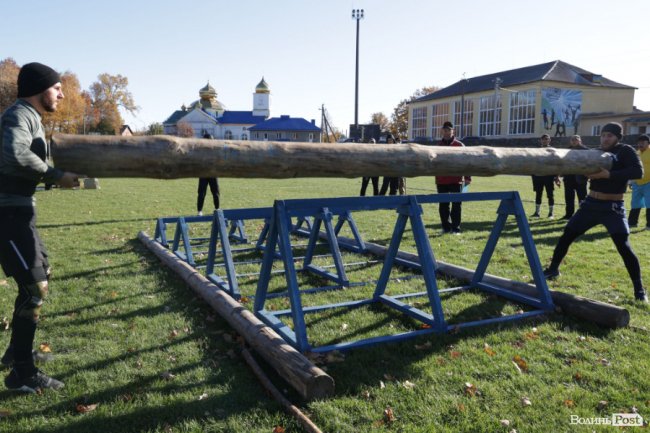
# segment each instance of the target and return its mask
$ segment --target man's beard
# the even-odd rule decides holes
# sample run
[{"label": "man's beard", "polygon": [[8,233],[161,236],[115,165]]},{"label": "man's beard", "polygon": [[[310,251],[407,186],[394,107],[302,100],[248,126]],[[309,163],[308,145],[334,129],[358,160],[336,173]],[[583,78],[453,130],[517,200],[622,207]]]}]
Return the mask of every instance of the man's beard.
[{"label": "man's beard", "polygon": [[45,110],[45,111],[50,112],[55,112],[57,108],[58,101],[57,100],[51,101],[48,100],[45,95],[41,95],[41,104]]}]

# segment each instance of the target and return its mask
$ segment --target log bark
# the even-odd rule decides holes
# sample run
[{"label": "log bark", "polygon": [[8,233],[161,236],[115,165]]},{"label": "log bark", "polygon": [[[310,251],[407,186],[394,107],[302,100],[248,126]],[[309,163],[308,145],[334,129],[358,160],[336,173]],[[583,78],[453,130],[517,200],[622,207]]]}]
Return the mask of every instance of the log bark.
[{"label": "log bark", "polygon": [[303,398],[310,400],[324,398],[334,394],[334,380],[322,370],[314,365],[303,355],[287,343],[269,327],[264,324],[250,311],[218,288],[192,267],[178,258],[158,243],[149,238],[146,233],[140,232],[137,238],[166,265],[177,274],[245,339],[251,347],[257,351],[284,379],[298,391]]},{"label": "log bark", "polygon": [[612,167],[611,155],[597,150],[572,150],[548,148],[515,148],[426,146],[415,144],[371,144],[349,143],[323,144],[317,143],[241,141],[214,140],[168,136],[141,136],[137,137],[69,135],[57,134],[52,138],[52,156],[58,168],[92,177],[103,178],[118,177],[167,179],[209,177],[265,178],[330,177],[390,176],[407,177],[439,175],[465,175],[490,176],[499,174],[540,175],[588,174]]},{"label": "log bark", "polygon": [[[563,313],[604,327],[613,329],[625,327],[629,324],[630,316],[629,311],[623,308],[602,302],[559,291],[549,290],[554,303]],[[485,273],[484,281],[488,283],[530,296],[538,296],[535,286],[525,283],[511,280]],[[442,274],[466,283],[471,282],[475,272],[466,268],[446,263],[441,261],[437,261],[438,271]],[[369,254],[379,257],[385,257],[387,248],[377,244],[363,241]],[[419,264],[419,257],[415,254],[399,251],[397,257]],[[339,236],[339,241],[342,246],[346,244],[355,245],[355,240]]]}]

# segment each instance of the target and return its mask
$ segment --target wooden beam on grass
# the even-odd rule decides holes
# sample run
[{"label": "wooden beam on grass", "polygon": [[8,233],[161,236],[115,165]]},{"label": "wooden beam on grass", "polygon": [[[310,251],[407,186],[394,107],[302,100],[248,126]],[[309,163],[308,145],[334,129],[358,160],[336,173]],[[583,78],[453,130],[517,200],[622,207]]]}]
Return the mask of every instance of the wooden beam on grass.
[{"label": "wooden beam on grass", "polygon": [[316,143],[257,141],[215,140],[169,136],[93,136],[57,134],[52,139],[52,156],[57,168],[97,178],[146,178],[169,179],[207,177],[274,178],[322,177],[351,178],[365,176],[386,176],[409,177],[440,175],[465,175],[490,176],[499,174],[540,175],[588,174],[612,167],[611,155],[597,150],[572,150],[549,148],[500,148],[483,146],[469,147],[425,146],[411,143],[406,144]]},{"label": "wooden beam on grass", "polygon": [[319,399],[334,395],[334,380],[322,370],[314,365],[303,355],[287,343],[269,327],[260,321],[254,314],[217,287],[195,269],[185,262],[181,260],[157,242],[153,240],[144,232],[140,232],[137,238],[167,266],[178,275],[243,337],[251,347],[263,357],[278,373],[285,380],[299,392],[302,397],[308,400]]}]

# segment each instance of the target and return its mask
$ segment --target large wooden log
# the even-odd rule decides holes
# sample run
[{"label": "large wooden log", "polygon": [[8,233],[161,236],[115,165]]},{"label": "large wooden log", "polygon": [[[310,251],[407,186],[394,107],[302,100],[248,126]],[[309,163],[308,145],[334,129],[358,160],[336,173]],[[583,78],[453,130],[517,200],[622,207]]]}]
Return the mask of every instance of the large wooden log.
[{"label": "large wooden log", "polygon": [[587,174],[611,168],[611,156],[598,150],[572,150],[548,148],[517,148],[424,146],[416,144],[369,144],[347,143],[326,144],[316,143],[210,140],[169,136],[143,136],[139,137],[71,135],[57,134],[52,139],[52,154],[56,166],[65,170],[97,178],[118,177],[140,177],[165,179],[207,177],[270,178],[390,176],[409,177],[439,175],[466,175],[489,176],[500,174],[541,175],[574,174]]},{"label": "large wooden log", "polygon": [[[555,306],[565,314],[596,324],[603,327],[615,329],[628,326],[630,318],[629,310],[606,303],[559,291],[549,290]],[[485,273],[484,279],[486,283],[501,287],[530,296],[538,297],[536,288],[532,285],[507,279]],[[437,260],[438,272],[463,282],[468,283],[472,281],[474,274],[472,270]],[[385,257],[387,248],[371,242],[364,242],[368,253],[378,257]],[[399,251],[397,257],[414,263],[419,263],[419,257],[415,254]],[[353,239],[338,237],[339,241],[343,247],[347,245],[357,245]],[[325,237],[323,232],[320,237]]]},{"label": "large wooden log", "polygon": [[178,275],[244,338],[275,370],[307,400],[323,398],[333,395],[334,389],[334,380],[322,370],[314,365],[304,356],[287,343],[269,327],[262,323],[254,314],[214,285],[195,269],[150,238],[143,232],[139,232],[138,237],[144,245],[158,257],[161,261]]}]

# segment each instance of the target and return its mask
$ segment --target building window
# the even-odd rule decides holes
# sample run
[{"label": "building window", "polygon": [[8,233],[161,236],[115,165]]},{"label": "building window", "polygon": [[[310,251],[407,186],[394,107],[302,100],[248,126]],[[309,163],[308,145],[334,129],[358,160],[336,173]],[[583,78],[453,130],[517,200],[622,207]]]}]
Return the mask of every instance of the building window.
[{"label": "building window", "polygon": [[415,108],[412,111],[412,121],[411,125],[412,137],[410,138],[414,139],[426,136],[427,110],[427,106],[423,107]]},{"label": "building window", "polygon": [[492,95],[488,96],[480,97],[479,112],[479,136],[494,136],[501,135],[501,127],[502,107],[500,95]]},{"label": "building window", "polygon": [[592,127],[592,135],[595,136],[600,136],[601,132],[601,125],[595,125],[593,126]]},{"label": "building window", "polygon": [[264,135],[264,140],[268,140],[268,133],[265,132],[263,135]]},{"label": "building window", "polygon": [[309,142],[313,142],[314,140],[314,133],[309,133]]},{"label": "building window", "polygon": [[231,131],[230,130],[226,130],[225,132],[224,139],[229,140],[233,139],[233,135]]},{"label": "building window", "polygon": [[441,137],[441,129],[444,123],[450,119],[449,114],[449,103],[441,103],[439,104],[435,104],[431,106],[432,112],[431,116],[432,122],[431,137]]},{"label": "building window", "polygon": [[282,138],[282,134],[281,132],[277,132],[276,135],[276,139],[279,140]]},{"label": "building window", "polygon": [[510,108],[509,131],[509,135],[534,134],[535,130],[535,116],[536,94],[536,90],[530,90],[528,91],[523,91],[510,94]]},{"label": "building window", "polygon": [[464,137],[473,135],[473,100],[465,98],[464,101],[464,107],[461,106],[461,101],[454,101],[454,117],[455,135],[459,137]]},{"label": "building window", "polygon": [[292,136],[293,140],[296,140],[297,142],[298,138],[298,133],[294,132],[293,134],[292,132]]},{"label": "building window", "polygon": [[248,135],[246,133],[242,133],[244,134],[241,134],[241,140],[248,140]]}]

